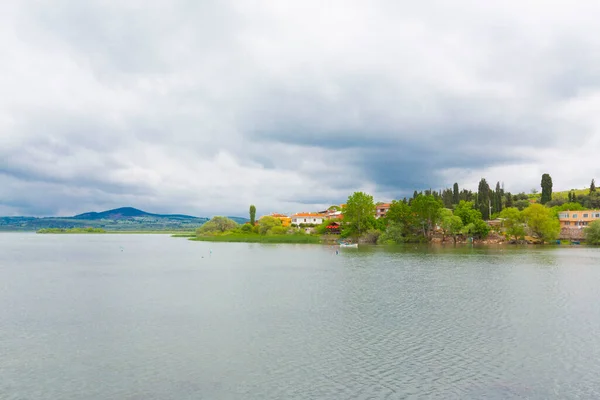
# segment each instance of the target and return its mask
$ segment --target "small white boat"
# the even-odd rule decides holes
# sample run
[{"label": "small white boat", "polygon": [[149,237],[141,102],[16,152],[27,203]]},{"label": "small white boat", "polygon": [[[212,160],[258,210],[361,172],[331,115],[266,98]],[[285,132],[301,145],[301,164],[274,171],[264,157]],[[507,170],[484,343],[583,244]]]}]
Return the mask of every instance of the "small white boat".
[{"label": "small white boat", "polygon": [[340,244],[340,248],[358,248],[358,244],[356,243],[352,244],[342,243]]}]

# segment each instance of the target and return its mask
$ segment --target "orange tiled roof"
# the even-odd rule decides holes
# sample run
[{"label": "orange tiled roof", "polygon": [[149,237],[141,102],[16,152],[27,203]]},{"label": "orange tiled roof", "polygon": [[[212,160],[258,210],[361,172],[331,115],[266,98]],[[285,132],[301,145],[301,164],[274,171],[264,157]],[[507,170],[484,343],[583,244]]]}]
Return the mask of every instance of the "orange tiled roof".
[{"label": "orange tiled roof", "polygon": [[323,215],[324,214],[314,213],[307,213],[303,212],[301,213],[297,213],[292,216],[293,217],[322,217]]}]

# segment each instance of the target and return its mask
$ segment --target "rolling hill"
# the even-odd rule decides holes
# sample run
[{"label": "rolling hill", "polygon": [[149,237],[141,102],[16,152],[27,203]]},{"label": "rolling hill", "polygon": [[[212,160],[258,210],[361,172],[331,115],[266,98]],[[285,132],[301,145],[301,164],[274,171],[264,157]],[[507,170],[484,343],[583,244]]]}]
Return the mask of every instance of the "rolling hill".
[{"label": "rolling hill", "polygon": [[[89,212],[69,217],[0,217],[0,231],[35,231],[46,228],[61,228],[65,229],[90,227],[103,229],[110,231],[192,231],[206,222],[209,218],[177,214],[157,214],[151,213],[131,207],[124,207],[100,212]],[[239,223],[246,223],[247,219],[239,217],[228,217]]]}]

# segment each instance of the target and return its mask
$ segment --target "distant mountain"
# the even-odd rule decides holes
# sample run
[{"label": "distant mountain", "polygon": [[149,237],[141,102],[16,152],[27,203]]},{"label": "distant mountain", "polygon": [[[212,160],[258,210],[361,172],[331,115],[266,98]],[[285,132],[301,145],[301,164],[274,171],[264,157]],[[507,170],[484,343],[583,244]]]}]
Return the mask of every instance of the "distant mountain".
[{"label": "distant mountain", "polygon": [[123,207],[101,212],[89,212],[77,215],[71,218],[82,220],[93,220],[106,219],[115,220],[137,218],[145,217],[152,218],[186,219],[198,219],[198,217],[178,214],[156,214],[150,213],[131,207]]},{"label": "distant mountain", "polygon": [[226,218],[228,218],[234,221],[239,224],[244,224],[249,222],[250,220],[247,218],[239,217],[229,216]]},{"label": "distant mountain", "polygon": [[[124,207],[100,212],[89,212],[69,217],[0,217],[0,231],[34,231],[46,228],[82,228],[89,227],[100,228],[110,231],[193,231],[206,222],[208,218],[177,214],[153,214],[131,207]],[[238,217],[227,217],[241,224],[246,223],[249,219]]]}]

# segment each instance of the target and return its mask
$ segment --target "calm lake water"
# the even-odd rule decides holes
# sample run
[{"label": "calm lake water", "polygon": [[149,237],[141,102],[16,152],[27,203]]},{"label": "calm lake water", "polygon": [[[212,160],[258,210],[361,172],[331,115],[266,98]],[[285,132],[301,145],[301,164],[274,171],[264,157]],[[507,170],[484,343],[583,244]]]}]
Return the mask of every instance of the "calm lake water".
[{"label": "calm lake water", "polygon": [[567,247],[529,248],[422,247],[343,249],[337,256],[332,248],[312,245],[275,245],[191,242],[162,235],[72,235],[0,234],[0,400],[165,399],[592,399],[600,398],[600,249]]}]

